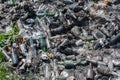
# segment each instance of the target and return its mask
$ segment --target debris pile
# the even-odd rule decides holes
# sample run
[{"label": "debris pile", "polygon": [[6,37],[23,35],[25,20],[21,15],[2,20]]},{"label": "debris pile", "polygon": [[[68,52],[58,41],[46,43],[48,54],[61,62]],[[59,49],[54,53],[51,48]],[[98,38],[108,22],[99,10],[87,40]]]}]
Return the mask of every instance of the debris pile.
[{"label": "debris pile", "polygon": [[6,62],[8,63],[11,70],[11,74],[16,74],[22,80],[29,80],[28,75],[31,74],[31,79],[38,80],[120,80],[120,68],[119,70],[120,62],[119,63],[120,55],[120,1],[118,0],[89,0],[50,0],[25,0],[27,1],[17,0],[18,1],[12,0],[7,1],[3,0],[0,0],[0,27],[1,25],[0,32],[0,44],[2,52],[6,57]]}]

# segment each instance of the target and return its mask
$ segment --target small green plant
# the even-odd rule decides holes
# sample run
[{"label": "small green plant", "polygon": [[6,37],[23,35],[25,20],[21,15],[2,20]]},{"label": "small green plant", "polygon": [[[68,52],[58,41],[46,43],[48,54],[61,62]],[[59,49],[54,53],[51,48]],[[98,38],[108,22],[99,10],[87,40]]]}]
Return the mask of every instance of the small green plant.
[{"label": "small green plant", "polygon": [[11,74],[7,63],[5,63],[5,57],[3,53],[2,52],[1,50],[0,53],[0,80],[19,80],[19,79],[16,75],[10,76],[8,75]]},{"label": "small green plant", "polygon": [[0,35],[0,47],[3,47],[7,44],[11,42],[14,42],[15,40],[16,35],[18,35],[19,31],[18,27],[13,25],[14,24],[11,24],[11,28],[8,32],[2,33]]},{"label": "small green plant", "polygon": [[[18,27],[13,25],[13,24],[13,23],[9,25],[11,25],[11,29],[8,31],[0,34],[0,46],[1,48],[5,46],[7,44],[11,42],[14,42],[15,40],[16,35],[18,35],[19,31]],[[0,52],[0,80],[18,80],[20,79],[16,76],[11,76],[13,77],[9,76],[9,71],[8,64],[3,63],[5,62],[5,57],[3,53],[2,52],[1,50]]]},{"label": "small green plant", "polygon": [[5,61],[5,57],[2,53],[2,51],[0,51],[0,80],[8,80],[7,77],[8,73],[8,69],[7,65],[3,63]]}]

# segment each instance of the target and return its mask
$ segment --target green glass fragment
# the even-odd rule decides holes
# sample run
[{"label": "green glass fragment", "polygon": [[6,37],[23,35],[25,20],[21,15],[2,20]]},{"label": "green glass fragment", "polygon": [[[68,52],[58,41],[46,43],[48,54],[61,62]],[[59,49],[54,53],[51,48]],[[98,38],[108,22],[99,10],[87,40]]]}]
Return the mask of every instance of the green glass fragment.
[{"label": "green glass fragment", "polygon": [[15,6],[15,1],[14,0],[10,0],[10,6]]},{"label": "green glass fragment", "polygon": [[40,45],[42,50],[45,52],[47,51],[47,49],[45,37],[42,37],[38,40],[40,40]]}]

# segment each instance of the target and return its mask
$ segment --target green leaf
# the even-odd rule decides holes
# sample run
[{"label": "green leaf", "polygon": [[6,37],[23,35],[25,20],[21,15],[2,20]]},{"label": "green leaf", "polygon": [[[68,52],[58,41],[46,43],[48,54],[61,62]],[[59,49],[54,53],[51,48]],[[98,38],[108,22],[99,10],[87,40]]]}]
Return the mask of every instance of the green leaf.
[{"label": "green leaf", "polygon": [[0,63],[4,61],[5,61],[5,57],[3,53],[2,52],[1,50],[0,52]]}]

